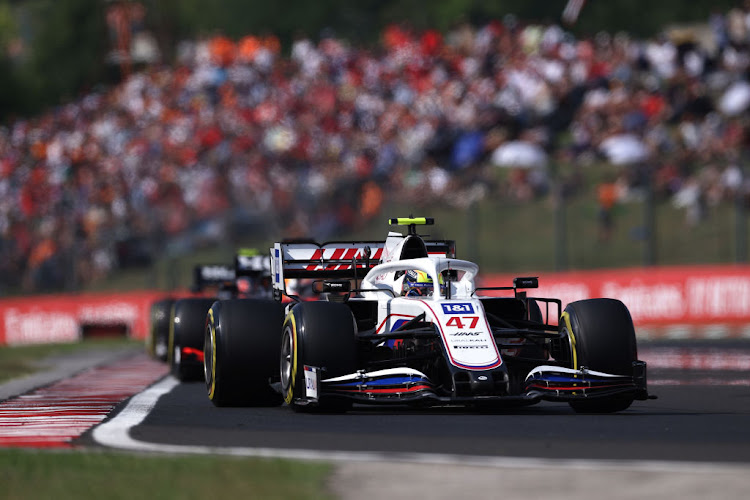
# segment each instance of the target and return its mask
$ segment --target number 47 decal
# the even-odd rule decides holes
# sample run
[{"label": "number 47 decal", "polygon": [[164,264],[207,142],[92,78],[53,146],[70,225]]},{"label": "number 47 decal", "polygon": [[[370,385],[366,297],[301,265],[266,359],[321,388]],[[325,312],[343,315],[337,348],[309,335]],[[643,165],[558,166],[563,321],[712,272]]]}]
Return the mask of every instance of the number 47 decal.
[{"label": "number 47 decal", "polygon": [[[461,329],[466,328],[472,329],[476,327],[479,320],[479,316],[451,316],[445,325]],[[464,324],[464,320],[471,323],[467,326]]]}]

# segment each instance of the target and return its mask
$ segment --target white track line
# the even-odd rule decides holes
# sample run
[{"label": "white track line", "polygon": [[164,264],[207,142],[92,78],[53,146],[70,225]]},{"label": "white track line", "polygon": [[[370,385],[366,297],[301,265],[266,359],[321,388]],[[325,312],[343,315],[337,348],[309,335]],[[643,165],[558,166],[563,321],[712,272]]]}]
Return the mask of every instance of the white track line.
[{"label": "white track line", "polygon": [[637,460],[548,459],[520,457],[499,457],[444,454],[368,452],[330,451],[314,450],[236,447],[218,447],[151,443],[133,439],[130,435],[130,429],[140,424],[155,406],[161,396],[170,392],[178,383],[171,375],[135,396],[119,414],[94,429],[93,437],[96,442],[103,446],[133,451],[172,454],[212,454],[249,457],[331,461],[336,462],[364,462],[415,463],[435,465],[463,465],[514,469],[551,468],[585,470],[613,470],[628,471],[712,473],[734,471],[749,471],[750,465],[729,463],[687,462]]}]

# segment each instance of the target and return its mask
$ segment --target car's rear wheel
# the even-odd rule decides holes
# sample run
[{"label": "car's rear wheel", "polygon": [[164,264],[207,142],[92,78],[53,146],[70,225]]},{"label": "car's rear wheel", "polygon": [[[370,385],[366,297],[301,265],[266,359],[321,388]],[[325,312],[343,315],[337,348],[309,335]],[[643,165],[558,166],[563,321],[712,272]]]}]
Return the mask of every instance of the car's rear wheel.
[{"label": "car's rear wheel", "polygon": [[280,354],[281,334],[284,317],[284,309],[281,303],[271,300],[249,299],[234,299],[215,302],[208,313],[205,331],[204,363],[205,377],[209,399],[217,406],[279,406],[284,398],[271,385],[271,379],[278,377],[278,361]]},{"label": "car's rear wheel", "polygon": [[305,366],[320,368],[319,380],[355,373],[357,366],[356,335],[354,319],[350,309],[345,304],[330,302],[308,302],[296,305],[287,316],[283,329],[280,361],[281,387],[285,401],[296,411],[316,410],[321,411],[344,411],[352,406],[348,400],[320,393],[317,404],[309,404],[306,391]]},{"label": "car's rear wheel", "polygon": [[[561,332],[567,337],[570,348],[571,368],[578,369],[584,366],[588,369],[618,375],[633,376],[633,362],[637,360],[637,349],[635,331],[631,316],[626,306],[620,300],[601,298],[572,302],[565,308],[560,324]],[[578,413],[610,413],[625,410],[631,405],[634,399],[633,395],[626,394],[605,398],[598,398],[570,401],[570,406]]]},{"label": "car's rear wheel", "polygon": [[203,380],[203,352],[204,330],[206,322],[206,316],[215,299],[205,298],[188,298],[175,301],[172,310],[169,340],[169,361],[171,374],[181,381],[194,381]]}]

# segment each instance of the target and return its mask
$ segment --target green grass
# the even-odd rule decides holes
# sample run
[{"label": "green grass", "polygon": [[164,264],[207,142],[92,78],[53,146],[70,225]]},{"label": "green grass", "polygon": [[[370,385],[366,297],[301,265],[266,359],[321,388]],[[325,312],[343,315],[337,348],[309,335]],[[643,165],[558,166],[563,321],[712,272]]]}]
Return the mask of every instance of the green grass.
[{"label": "green grass", "polygon": [[143,342],[127,339],[88,339],[81,342],[61,344],[51,344],[16,346],[0,346],[0,383],[15,378],[39,371],[46,367],[45,358],[80,351],[105,348],[109,349],[129,347],[143,345]]},{"label": "green grass", "polygon": [[[412,207],[396,208],[393,212],[399,215],[411,213],[430,216],[436,218],[436,226],[422,230],[436,237],[456,239],[458,256],[476,261],[484,272],[520,272],[553,271],[563,264],[560,270],[571,270],[641,266],[646,264],[647,249],[644,234],[644,205],[639,202],[624,203],[617,206],[614,215],[614,227],[610,241],[600,241],[597,205],[592,194],[568,201],[564,211],[566,228],[564,240],[558,244],[556,207],[547,199],[523,203],[500,200],[485,201],[474,208],[459,210],[437,205],[430,208],[416,209]],[[656,265],[708,264],[733,263],[736,257],[735,226],[736,211],[730,203],[709,208],[705,219],[696,225],[687,224],[684,210],[675,209],[668,201],[657,202],[655,212],[656,242]],[[362,233],[381,240],[386,230],[384,218],[376,232],[370,228]],[[565,250],[562,258],[559,254],[561,246]]]},{"label": "green grass", "polygon": [[[82,500],[106,498],[110,500],[138,498],[161,499],[252,498],[271,500],[292,498],[319,499],[333,498],[326,491],[326,481],[331,469],[330,465],[319,463],[209,456],[194,457],[141,455],[87,450],[87,452],[13,449],[0,449],[0,485],[3,500],[28,499]],[[118,339],[88,339],[79,343],[6,347],[0,348],[0,382],[34,372],[44,367],[44,360],[55,356],[95,349],[112,349],[142,346],[142,341]]]},{"label": "green grass", "polygon": [[0,482],[3,500],[47,499],[66,500],[132,499],[136,498],[202,500],[218,498],[279,499],[324,499],[333,498],[326,490],[326,481],[332,466],[322,463],[207,456],[196,457],[139,455],[108,452],[59,452],[0,449]]}]

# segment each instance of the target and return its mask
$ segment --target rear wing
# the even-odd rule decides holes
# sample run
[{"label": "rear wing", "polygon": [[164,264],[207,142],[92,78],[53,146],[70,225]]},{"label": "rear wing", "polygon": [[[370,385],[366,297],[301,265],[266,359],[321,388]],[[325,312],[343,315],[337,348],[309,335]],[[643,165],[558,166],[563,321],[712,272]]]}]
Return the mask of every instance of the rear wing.
[{"label": "rear wing", "polygon": [[[313,279],[317,280],[334,279],[361,279],[374,267],[382,262],[385,245],[383,241],[355,242],[329,242],[321,244],[311,241],[276,242],[271,250],[271,273],[275,296],[287,295],[285,279]],[[455,244],[451,241],[424,241],[429,255],[455,257]]]},{"label": "rear wing", "polygon": [[320,244],[310,241],[294,241],[290,242],[275,243],[271,251],[271,271],[275,290],[284,291],[284,279],[313,279],[352,278],[364,276],[370,269],[379,263],[384,246],[383,242],[331,242]]},{"label": "rear wing", "polygon": [[269,255],[246,255],[239,252],[235,257],[235,273],[237,278],[244,277],[270,276],[271,275]]}]

